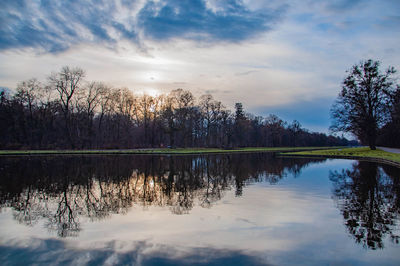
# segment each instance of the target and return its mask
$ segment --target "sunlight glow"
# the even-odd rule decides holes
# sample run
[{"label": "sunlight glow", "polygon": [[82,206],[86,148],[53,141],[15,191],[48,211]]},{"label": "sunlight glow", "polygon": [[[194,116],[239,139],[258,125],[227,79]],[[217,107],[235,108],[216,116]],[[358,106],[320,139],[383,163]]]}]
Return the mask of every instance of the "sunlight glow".
[{"label": "sunlight glow", "polygon": [[158,90],[159,89],[151,88],[143,88],[145,89],[136,90],[135,92],[140,95],[147,95],[153,97],[154,97],[158,96],[162,94],[163,93]]}]

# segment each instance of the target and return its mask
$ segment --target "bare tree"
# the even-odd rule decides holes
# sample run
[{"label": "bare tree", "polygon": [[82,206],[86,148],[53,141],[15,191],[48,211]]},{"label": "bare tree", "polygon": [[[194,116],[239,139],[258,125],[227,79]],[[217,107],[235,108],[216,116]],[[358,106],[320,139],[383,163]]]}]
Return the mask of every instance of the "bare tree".
[{"label": "bare tree", "polygon": [[50,86],[58,92],[60,106],[64,116],[64,122],[66,135],[70,144],[73,149],[75,147],[74,142],[72,137],[71,126],[71,117],[70,115],[73,110],[71,110],[73,98],[75,93],[81,88],[80,86],[85,75],[84,71],[80,68],[72,68],[65,66],[57,73],[53,73],[49,78]]},{"label": "bare tree", "polygon": [[191,143],[193,126],[192,122],[191,115],[193,111],[194,102],[194,98],[193,94],[189,91],[181,89],[177,89],[172,91],[170,95],[174,97],[177,105],[175,112],[176,115],[178,128],[181,132],[183,143],[182,141],[183,146],[187,146]]},{"label": "bare tree", "polygon": [[293,139],[293,146],[298,146],[298,137],[301,132],[302,132],[302,128],[300,122],[296,120],[294,120],[289,126],[289,130],[291,131]]},{"label": "bare tree", "polygon": [[372,150],[376,150],[376,139],[378,134],[378,130],[388,119],[390,108],[390,97],[393,92],[393,81],[390,77],[397,71],[391,66],[382,74],[379,68],[380,62],[369,59],[353,66],[344,80],[342,85],[342,89],[336,101],[331,110],[332,117],[334,121],[331,130],[335,132],[349,132],[357,136],[363,142],[368,144]]},{"label": "bare tree", "polygon": [[205,122],[206,130],[205,134],[206,138],[206,146],[210,146],[211,133],[212,117],[212,105],[214,100],[212,96],[213,95],[207,94],[206,95],[202,95],[200,98],[199,105],[203,115]]},{"label": "bare tree", "polygon": [[141,121],[143,125],[144,131],[144,143],[147,144],[149,143],[150,135],[150,129],[149,131],[152,110],[154,110],[154,105],[153,107],[154,102],[154,98],[148,95],[144,94],[143,96],[139,98],[137,102],[138,116],[138,121]]},{"label": "bare tree", "polygon": [[40,82],[37,79],[33,78],[32,79],[19,83],[17,89],[17,94],[16,92],[15,98],[16,98],[20,99],[21,103],[27,106],[29,113],[30,118],[32,119],[33,115],[33,109],[34,107],[37,103],[37,101],[40,96],[40,90],[42,86]]},{"label": "bare tree", "polygon": [[89,143],[89,147],[92,147],[93,143],[92,143],[94,135],[94,131],[93,124],[94,118],[96,111],[101,105],[104,100],[106,93],[107,89],[108,89],[106,85],[100,82],[90,82],[85,86],[81,92],[81,101],[82,107],[85,117],[85,124],[87,128],[87,140]]},{"label": "bare tree", "polygon": [[33,78],[32,79],[19,83],[14,98],[24,111],[23,111],[25,119],[20,116],[20,126],[22,130],[22,134],[29,142],[31,144],[34,142],[35,134],[34,130],[36,122],[36,118],[34,113],[38,106],[38,99],[40,98],[40,94],[42,85],[37,79]]}]

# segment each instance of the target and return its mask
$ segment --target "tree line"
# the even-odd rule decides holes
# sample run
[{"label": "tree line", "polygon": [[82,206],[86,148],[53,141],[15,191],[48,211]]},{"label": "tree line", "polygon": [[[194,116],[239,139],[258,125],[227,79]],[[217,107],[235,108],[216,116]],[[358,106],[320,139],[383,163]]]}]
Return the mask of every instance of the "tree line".
[{"label": "tree line", "polygon": [[228,148],[250,146],[268,147],[287,146],[321,146],[348,145],[349,141],[342,137],[329,136],[323,133],[311,132],[303,128],[298,121],[287,123],[274,114],[264,117],[246,113],[241,103],[236,103],[234,111],[229,110],[219,101],[209,94],[203,95],[197,99],[189,90],[177,89],[159,96],[137,95],[127,88],[115,88],[100,82],[85,80],[85,72],[80,68],[63,67],[59,72],[52,73],[44,84],[35,78],[19,83],[14,94],[2,91],[0,95],[0,149],[97,149],[122,148],[179,147],[213,147]]}]

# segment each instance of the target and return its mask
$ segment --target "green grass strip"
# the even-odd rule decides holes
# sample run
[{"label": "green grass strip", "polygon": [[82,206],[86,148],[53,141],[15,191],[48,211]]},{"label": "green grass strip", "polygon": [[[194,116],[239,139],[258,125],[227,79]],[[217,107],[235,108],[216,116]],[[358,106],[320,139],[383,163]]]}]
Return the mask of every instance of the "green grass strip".
[{"label": "green grass strip", "polygon": [[167,154],[193,154],[216,153],[227,153],[250,152],[274,152],[297,151],[311,150],[322,149],[328,149],[331,147],[248,147],[246,148],[223,149],[215,148],[182,148],[170,149],[166,148],[146,149],[133,149],[91,150],[0,150],[0,155],[6,156],[27,155],[59,155],[66,154],[70,155],[77,154],[75,155],[86,154],[100,154],[98,155],[107,154]]},{"label": "green grass strip", "polygon": [[384,151],[379,149],[373,150],[367,147],[360,147],[358,148],[344,148],[340,149],[318,150],[311,151],[291,152],[287,152],[280,154],[283,155],[308,156],[337,157],[350,158],[354,157],[355,159],[360,158],[366,158],[387,160],[393,162],[400,164],[400,154],[392,153]]}]

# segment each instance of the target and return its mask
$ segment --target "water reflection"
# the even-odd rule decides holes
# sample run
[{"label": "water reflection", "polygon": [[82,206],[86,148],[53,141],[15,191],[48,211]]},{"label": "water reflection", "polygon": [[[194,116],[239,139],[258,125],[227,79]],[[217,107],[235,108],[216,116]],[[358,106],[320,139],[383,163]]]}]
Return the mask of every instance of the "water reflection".
[{"label": "water reflection", "polygon": [[346,226],[349,232],[355,239],[357,243],[361,243],[364,247],[374,249],[383,249],[383,240],[387,235],[395,243],[399,244],[399,236],[393,233],[397,226],[400,212],[400,179],[399,169],[389,166],[379,166],[378,164],[366,162],[357,162],[353,164],[351,169],[344,169],[341,171],[335,171],[330,173],[330,179],[334,185],[333,197],[344,218]]},{"label": "water reflection", "polygon": [[302,168],[312,162],[318,162],[323,160],[275,158],[273,154],[255,154],[200,156],[116,156],[94,157],[87,156],[57,157],[0,158],[1,169],[0,192],[0,208],[12,207],[15,220],[25,225],[33,225],[41,220],[45,220],[45,226],[60,237],[77,236],[81,229],[81,219],[88,219],[92,221],[106,218],[112,214],[125,213],[133,205],[139,205],[147,208],[152,205],[169,207],[173,214],[187,214],[196,204],[208,209],[223,196],[224,191],[234,189],[237,196],[241,195],[245,186],[250,183],[264,181],[274,184],[288,174],[296,176],[300,174]]},{"label": "water reflection", "polygon": [[[102,248],[81,250],[77,249],[70,249],[63,241],[56,239],[49,239],[47,240],[36,240],[22,247],[2,247],[7,255],[7,261],[18,262],[18,265],[101,265],[206,265],[271,265],[261,259],[259,254],[253,253],[248,254],[242,251],[238,250],[207,248],[197,248],[187,251],[183,251],[176,248],[162,245],[156,245],[143,241],[130,243],[130,251],[118,251],[118,246],[122,243],[106,243]],[[51,250],[51,256],[49,257],[49,250]]]}]

